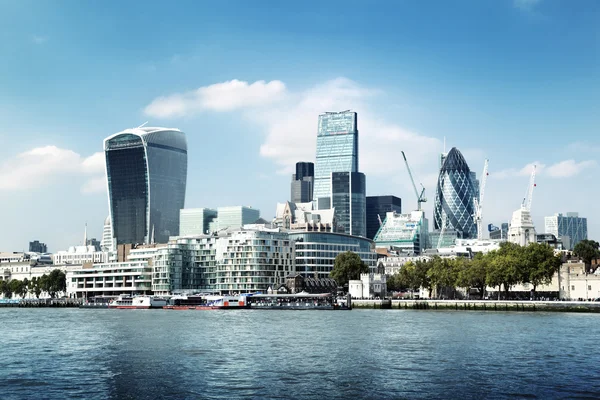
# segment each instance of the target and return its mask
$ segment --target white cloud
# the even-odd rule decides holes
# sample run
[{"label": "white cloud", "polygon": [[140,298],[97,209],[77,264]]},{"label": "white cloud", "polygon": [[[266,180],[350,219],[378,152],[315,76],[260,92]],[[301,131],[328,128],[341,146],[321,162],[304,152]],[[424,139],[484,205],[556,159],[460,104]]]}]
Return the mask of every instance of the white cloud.
[{"label": "white cloud", "polygon": [[[86,158],[71,150],[59,148],[50,145],[29,150],[5,161],[0,166],[0,190],[16,191],[49,185],[55,179],[81,176],[85,178],[91,177],[92,180],[105,179],[97,175],[104,175],[104,158],[102,153],[98,153]],[[86,182],[84,186],[84,192],[89,193],[98,188],[98,184],[92,185]]]},{"label": "white cloud", "polygon": [[536,168],[536,175],[539,175],[544,170],[546,166],[542,163],[538,161],[534,161],[536,162],[529,163],[520,169],[516,168],[510,168],[502,170],[496,172],[490,171],[490,176],[500,179],[504,179],[523,176],[530,176],[533,170],[534,165]]},{"label": "white cloud", "polygon": [[242,108],[261,106],[272,103],[283,98],[286,92],[286,88],[282,81],[274,80],[269,82],[257,81],[251,84],[235,79],[230,81],[198,88],[197,90],[183,93],[177,93],[164,97],[160,97],[152,101],[144,110],[147,115],[159,118],[165,118],[191,115],[204,110],[219,111],[231,111]]},{"label": "white cloud", "polygon": [[31,39],[33,43],[40,45],[45,43],[48,41],[48,37],[47,36],[33,35]]},{"label": "white cloud", "polygon": [[582,161],[578,163],[574,160],[565,160],[548,167],[546,171],[549,176],[556,178],[562,178],[571,177],[577,175],[585,169],[590,168],[597,166],[596,161],[590,160]]},{"label": "white cloud", "polygon": [[513,0],[513,5],[517,8],[524,11],[532,11],[540,2],[541,4],[541,0]]}]

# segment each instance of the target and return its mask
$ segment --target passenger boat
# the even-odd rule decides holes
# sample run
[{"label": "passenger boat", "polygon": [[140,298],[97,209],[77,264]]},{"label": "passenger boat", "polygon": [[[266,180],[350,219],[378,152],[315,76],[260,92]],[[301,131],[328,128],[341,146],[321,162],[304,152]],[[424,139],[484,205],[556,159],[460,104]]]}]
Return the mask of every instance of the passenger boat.
[{"label": "passenger boat", "polygon": [[165,309],[182,310],[207,310],[226,309],[230,310],[235,309],[241,309],[248,308],[248,305],[246,301],[246,296],[211,295],[180,295],[171,297],[168,302],[163,308]]},{"label": "passenger boat", "polygon": [[349,299],[339,299],[331,293],[324,293],[314,294],[303,292],[294,294],[254,294],[249,296],[247,301],[250,309],[274,310],[351,310],[351,303]]},{"label": "passenger boat", "polygon": [[125,309],[142,309],[159,308],[163,308],[167,303],[167,299],[162,297],[148,296],[125,296],[123,295],[114,300],[110,302],[108,308]]},{"label": "passenger boat", "polygon": [[118,297],[116,296],[96,296],[85,299],[78,307],[83,308],[104,309],[108,308],[110,303]]}]

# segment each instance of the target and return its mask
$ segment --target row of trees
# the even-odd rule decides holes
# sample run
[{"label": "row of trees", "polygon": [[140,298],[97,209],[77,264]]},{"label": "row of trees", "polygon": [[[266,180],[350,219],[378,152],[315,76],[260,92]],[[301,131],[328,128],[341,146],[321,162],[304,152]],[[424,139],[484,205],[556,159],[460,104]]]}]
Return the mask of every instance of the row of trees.
[{"label": "row of trees", "polygon": [[32,294],[38,299],[42,293],[48,293],[52,299],[59,293],[66,292],[66,277],[64,272],[58,269],[54,269],[49,275],[44,274],[40,277],[35,277],[30,280],[26,278],[22,280],[13,279],[9,281],[0,280],[0,293],[6,298],[12,298],[14,295],[23,298],[28,294]]},{"label": "row of trees", "polygon": [[471,288],[477,288],[480,294],[484,296],[486,287],[498,287],[499,297],[502,286],[508,299],[510,288],[518,284],[531,284],[534,292],[538,286],[550,283],[554,274],[558,271],[562,261],[560,257],[555,255],[553,249],[546,244],[532,243],[525,247],[512,243],[506,242],[501,244],[500,248],[485,254],[478,254],[472,259],[461,258],[451,259],[444,259],[436,256],[430,261],[407,262],[397,274],[388,277],[388,290],[393,291],[406,290],[417,291],[421,287],[427,289],[431,295],[434,291],[439,297],[445,289],[454,297],[456,293],[456,288],[463,288],[467,291]]}]

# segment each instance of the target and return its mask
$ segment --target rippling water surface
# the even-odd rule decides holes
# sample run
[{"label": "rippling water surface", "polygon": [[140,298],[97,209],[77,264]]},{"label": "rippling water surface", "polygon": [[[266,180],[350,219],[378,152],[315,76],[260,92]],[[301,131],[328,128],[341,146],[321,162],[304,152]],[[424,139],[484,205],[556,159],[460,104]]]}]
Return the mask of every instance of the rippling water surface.
[{"label": "rippling water surface", "polygon": [[600,398],[600,315],[589,314],[472,312],[393,310],[354,310],[350,312],[311,311],[199,311],[44,309],[0,309],[0,399],[288,399],[382,399],[401,398],[488,399],[503,398]]}]

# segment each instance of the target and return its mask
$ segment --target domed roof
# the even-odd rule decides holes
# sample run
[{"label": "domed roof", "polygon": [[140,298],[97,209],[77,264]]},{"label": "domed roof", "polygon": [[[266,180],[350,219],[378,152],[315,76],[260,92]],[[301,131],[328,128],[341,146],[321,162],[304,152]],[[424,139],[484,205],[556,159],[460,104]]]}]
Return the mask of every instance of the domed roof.
[{"label": "domed roof", "polygon": [[104,222],[104,226],[110,226],[111,224],[110,216],[111,215],[107,216]]},{"label": "domed roof", "polygon": [[467,173],[471,172],[463,156],[457,148],[453,147],[445,158],[444,163],[442,167],[441,172],[446,171],[461,171]]}]

